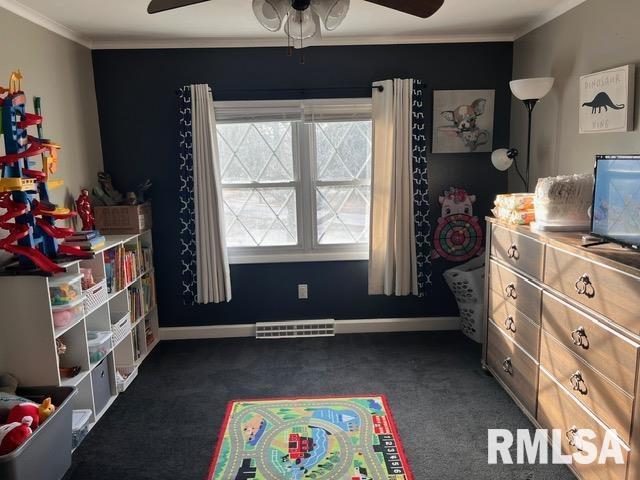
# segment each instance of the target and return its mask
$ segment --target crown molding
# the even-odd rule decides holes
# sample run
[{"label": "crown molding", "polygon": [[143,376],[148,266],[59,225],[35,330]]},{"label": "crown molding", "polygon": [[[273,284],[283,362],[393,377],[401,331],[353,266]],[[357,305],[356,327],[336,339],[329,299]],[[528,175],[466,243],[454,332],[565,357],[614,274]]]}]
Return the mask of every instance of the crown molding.
[{"label": "crown molding", "polygon": [[[283,47],[286,41],[286,37],[252,38],[210,37],[165,39],[139,39],[93,40],[57,22],[16,0],[0,0],[0,7],[65,38],[91,49],[168,49],[191,48],[231,48],[264,47]],[[511,33],[488,35],[440,35],[388,36],[326,37],[305,42],[305,46],[376,45],[405,44],[468,43],[512,42],[585,2],[587,0],[564,0],[560,4],[537,18],[515,34]]]},{"label": "crown molding", "polygon": [[29,7],[15,0],[0,0],[0,8],[3,8],[12,13],[44,28],[63,37],[73,41],[90,49],[92,48],[92,41],[69,28],[57,22]]},{"label": "crown molding", "polygon": [[[157,40],[132,40],[98,41],[93,41],[93,49],[169,49],[192,48],[236,48],[259,47],[286,47],[286,36],[281,37],[261,38],[250,39],[221,37],[210,37],[187,39]],[[469,35],[381,36],[341,37],[324,37],[320,39],[311,39],[304,42],[304,47],[315,46],[381,45],[399,44],[468,43],[511,42],[515,39],[512,34],[502,34],[500,35]]]},{"label": "crown molding", "polygon": [[585,2],[587,0],[564,0],[554,7],[528,24],[514,36],[514,41],[553,20],[576,7]]}]

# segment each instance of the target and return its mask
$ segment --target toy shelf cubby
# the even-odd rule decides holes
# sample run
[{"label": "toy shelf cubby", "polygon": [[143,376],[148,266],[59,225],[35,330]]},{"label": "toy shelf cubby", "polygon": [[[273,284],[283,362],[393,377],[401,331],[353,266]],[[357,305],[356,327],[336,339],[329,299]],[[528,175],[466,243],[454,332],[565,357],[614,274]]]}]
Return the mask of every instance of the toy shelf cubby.
[{"label": "toy shelf cubby", "polygon": [[[73,409],[91,409],[90,428],[100,419],[116,399],[118,394],[126,389],[137,375],[139,366],[159,341],[158,312],[156,301],[151,230],[139,234],[106,236],[105,246],[97,250],[94,259],[68,262],[64,265],[67,277],[79,277],[81,269],[90,268],[96,287],[83,291],[106,289],[91,302],[86,301],[70,323],[62,327],[55,327],[49,289],[58,277],[30,276],[0,276],[0,370],[13,374],[22,386],[40,386],[55,385],[76,387],[78,392],[73,401]],[[88,332],[109,332],[112,338],[100,348],[102,359],[91,362]],[[64,378],[59,368],[80,367],[80,372],[70,378]],[[129,378],[123,383],[117,383],[115,374],[119,371]],[[58,355],[57,339],[67,348],[63,355]],[[106,265],[118,255],[118,265]],[[129,263],[125,265],[125,256]]]}]

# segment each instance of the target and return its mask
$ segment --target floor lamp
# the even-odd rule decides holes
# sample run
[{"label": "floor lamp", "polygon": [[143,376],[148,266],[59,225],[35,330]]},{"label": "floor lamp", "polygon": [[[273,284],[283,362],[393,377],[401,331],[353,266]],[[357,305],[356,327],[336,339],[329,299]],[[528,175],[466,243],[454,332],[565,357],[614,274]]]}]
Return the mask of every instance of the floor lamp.
[{"label": "floor lamp", "polygon": [[[514,80],[510,82],[510,87],[514,96],[523,102],[528,112],[528,128],[527,141],[526,168],[523,180],[527,192],[530,192],[530,154],[531,144],[532,114],[533,110],[538,101],[549,93],[554,83],[554,78],[548,77],[542,78],[533,78]],[[516,160],[514,155],[513,160]]]}]

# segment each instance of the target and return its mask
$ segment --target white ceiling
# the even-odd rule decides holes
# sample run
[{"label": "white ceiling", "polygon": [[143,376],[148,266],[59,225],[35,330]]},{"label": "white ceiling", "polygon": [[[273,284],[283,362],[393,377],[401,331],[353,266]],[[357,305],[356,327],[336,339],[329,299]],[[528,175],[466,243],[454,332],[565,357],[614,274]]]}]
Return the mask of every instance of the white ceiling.
[{"label": "white ceiling", "polygon": [[[260,27],[253,15],[250,0],[212,0],[208,2],[150,16],[146,12],[148,0],[0,0],[0,6],[64,35],[94,48],[125,48],[136,47],[281,45],[285,38],[283,32],[271,33]],[[583,2],[585,0],[446,0],[442,9],[429,19],[422,19],[391,10],[362,0],[351,0],[350,12],[342,25],[334,32],[323,32],[322,44],[393,43],[416,43],[420,42],[512,40]]]}]

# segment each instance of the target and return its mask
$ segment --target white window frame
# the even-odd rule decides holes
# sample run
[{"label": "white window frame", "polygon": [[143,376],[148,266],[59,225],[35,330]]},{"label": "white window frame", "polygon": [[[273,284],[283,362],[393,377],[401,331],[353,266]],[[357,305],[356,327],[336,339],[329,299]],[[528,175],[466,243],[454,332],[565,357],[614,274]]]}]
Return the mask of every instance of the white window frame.
[{"label": "white window frame", "polygon": [[316,185],[351,185],[358,182],[350,181],[336,181],[326,182],[317,180],[315,133],[314,121],[354,121],[371,119],[371,98],[366,98],[351,99],[260,101],[236,101],[214,102],[215,112],[218,124],[231,123],[244,123],[274,121],[291,121],[292,137],[294,181],[268,184],[258,182],[238,184],[227,184],[222,188],[257,188],[294,187],[296,198],[297,234],[298,240],[297,245],[228,247],[229,263],[236,264],[301,262],[367,260],[369,256],[369,244],[320,244],[317,239]]}]

